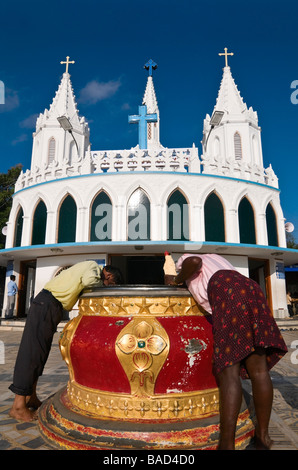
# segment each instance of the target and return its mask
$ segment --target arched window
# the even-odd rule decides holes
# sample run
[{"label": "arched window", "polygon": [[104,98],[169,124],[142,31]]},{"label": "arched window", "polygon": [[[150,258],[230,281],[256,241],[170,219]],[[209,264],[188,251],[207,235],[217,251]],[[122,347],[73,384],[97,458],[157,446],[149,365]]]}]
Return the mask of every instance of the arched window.
[{"label": "arched window", "polygon": [[70,142],[69,151],[69,165],[74,165],[72,164],[78,160],[78,155],[76,145],[74,141],[72,141]]},{"label": "arched window", "polygon": [[56,146],[56,142],[54,137],[52,137],[51,139],[50,137],[48,148],[48,165],[52,163],[54,161],[55,157]]},{"label": "arched window", "polygon": [[234,145],[235,159],[237,160],[241,160],[242,158],[242,148],[241,137],[239,133],[240,132],[235,132],[234,137]]},{"label": "arched window", "polygon": [[254,212],[252,207],[250,203],[245,196],[241,201],[238,208],[239,226],[240,239],[240,243],[252,244],[256,244],[255,224],[254,217]]},{"label": "arched window", "polygon": [[44,244],[45,242],[46,229],[47,215],[47,210],[45,205],[43,201],[40,201],[36,207],[33,218],[33,222],[32,237],[31,244],[34,245]]},{"label": "arched window", "polygon": [[146,194],[143,190],[137,189],[131,196],[128,202],[128,210],[127,214],[128,224],[128,229],[127,234],[128,240],[150,240],[150,202]]},{"label": "arched window", "polygon": [[267,206],[266,211],[266,221],[267,227],[268,245],[271,246],[279,246],[278,243],[277,227],[275,211],[274,210],[271,203],[270,202]]},{"label": "arched window", "polygon": [[213,191],[206,200],[204,208],[205,228],[205,240],[210,241],[225,242],[225,235],[224,212],[223,207],[221,202],[217,195]]},{"label": "arched window", "polygon": [[258,142],[257,138],[254,134],[252,137],[252,149],[253,159],[252,163],[257,164],[259,163],[259,157]]},{"label": "arched window", "polygon": [[167,208],[167,225],[168,229],[167,238],[169,240],[189,240],[189,213],[187,200],[179,190],[175,190],[170,197],[168,201]]},{"label": "arched window", "polygon": [[76,236],[76,227],[77,209],[76,204],[73,198],[69,194],[61,204],[59,212],[58,233],[58,238],[57,242],[60,243],[75,242]]},{"label": "arched window", "polygon": [[15,224],[14,237],[14,241],[13,245],[14,247],[18,247],[21,246],[21,242],[23,225],[23,211],[22,207],[20,207],[17,214]]},{"label": "arched window", "polygon": [[214,139],[213,144],[213,156],[215,157],[219,157],[221,152],[220,151],[220,140],[218,136],[217,135]]},{"label": "arched window", "polygon": [[103,191],[101,191],[94,200],[91,209],[91,216],[90,237],[90,241],[96,241],[101,240],[110,241],[112,232],[112,206],[111,201],[107,194]]}]

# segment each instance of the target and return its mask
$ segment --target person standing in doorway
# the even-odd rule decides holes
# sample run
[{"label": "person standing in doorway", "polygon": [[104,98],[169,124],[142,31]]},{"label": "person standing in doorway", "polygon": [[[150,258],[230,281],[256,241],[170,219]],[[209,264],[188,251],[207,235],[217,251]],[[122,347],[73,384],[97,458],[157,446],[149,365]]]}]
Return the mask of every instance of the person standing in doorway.
[{"label": "person standing in doorway", "polygon": [[292,317],[294,316],[294,313],[292,303],[293,300],[289,291],[287,293],[287,304],[289,316]]},{"label": "person standing in doorway", "polygon": [[13,314],[15,306],[16,295],[18,291],[17,285],[15,281],[16,278],[15,275],[11,275],[7,287],[7,293],[8,297],[7,302],[7,306],[5,318],[9,319],[13,317]]}]

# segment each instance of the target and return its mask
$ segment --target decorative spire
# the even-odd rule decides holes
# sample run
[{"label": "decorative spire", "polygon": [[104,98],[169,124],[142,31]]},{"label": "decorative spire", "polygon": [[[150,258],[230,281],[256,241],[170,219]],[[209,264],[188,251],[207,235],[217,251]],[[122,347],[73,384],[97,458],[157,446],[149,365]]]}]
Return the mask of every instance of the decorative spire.
[{"label": "decorative spire", "polygon": [[[84,118],[80,118],[71,81],[70,76],[68,72],[64,72],[59,86],[51,105],[48,111],[47,108],[44,113],[39,116],[36,123],[36,130],[49,124],[53,127],[53,123],[59,127],[59,122],[58,124],[57,118],[61,116],[66,116],[74,127],[80,128],[84,120],[84,126],[88,125],[86,124]],[[68,70],[68,66],[71,62],[67,61],[65,62],[66,66],[66,70]]]},{"label": "decorative spire", "polygon": [[53,116],[55,118],[62,115],[67,116],[71,120],[73,124],[79,123],[79,119],[77,107],[71,81],[68,72],[64,72],[61,82],[49,110],[49,117]]},{"label": "decorative spire", "polygon": [[214,111],[221,111],[225,112],[224,120],[229,118],[227,115],[236,115],[243,116],[243,113],[248,112],[247,107],[242,98],[235,83],[231,73],[230,67],[226,66],[223,70],[223,75]]}]

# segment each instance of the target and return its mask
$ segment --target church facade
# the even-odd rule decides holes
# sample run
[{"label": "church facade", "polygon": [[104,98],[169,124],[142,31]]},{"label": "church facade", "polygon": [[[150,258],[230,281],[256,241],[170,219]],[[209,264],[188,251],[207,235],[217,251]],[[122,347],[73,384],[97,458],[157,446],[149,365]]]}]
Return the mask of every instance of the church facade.
[{"label": "church facade", "polygon": [[113,264],[121,268],[127,284],[163,284],[163,251],[170,251],[175,259],[185,252],[198,253],[217,253],[225,257],[241,272],[259,282],[266,295],[275,317],[282,318],[288,315],[287,310],[284,266],[298,262],[297,251],[286,249],[285,222],[281,206],[278,179],[270,165],[265,167],[263,161],[261,135],[257,113],[245,104],[233,79],[226,55],[226,61],[216,103],[210,117],[208,113],[203,123],[202,153],[194,144],[187,148],[165,148],[160,142],[160,115],[153,80],[153,71],[157,67],[152,60],[147,63],[148,77],[142,102],[136,115],[129,116],[127,124],[139,126],[139,142],[135,148],[109,151],[91,149],[88,123],[78,112],[67,63],[67,67],[52,103],[37,119],[33,140],[31,167],[21,173],[16,183],[11,212],[7,225],[6,248],[0,252],[2,263],[7,266],[7,280],[12,272],[16,275],[19,287],[16,315],[26,315],[32,297],[42,289],[45,283],[62,268],[87,259],[97,260],[99,264]]}]

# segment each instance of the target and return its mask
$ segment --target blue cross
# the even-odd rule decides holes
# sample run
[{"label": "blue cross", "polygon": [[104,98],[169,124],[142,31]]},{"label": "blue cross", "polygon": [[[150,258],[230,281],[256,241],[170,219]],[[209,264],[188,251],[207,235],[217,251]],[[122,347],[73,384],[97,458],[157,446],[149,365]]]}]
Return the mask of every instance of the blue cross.
[{"label": "blue cross", "polygon": [[144,68],[147,70],[149,70],[149,76],[152,76],[152,71],[156,69],[157,68],[157,64],[151,59],[145,64]]},{"label": "blue cross", "polygon": [[139,106],[139,115],[134,115],[128,116],[128,122],[133,124],[135,123],[139,124],[139,148],[142,149],[147,149],[147,122],[157,122],[157,115],[156,113],[152,114],[147,114],[147,107],[148,106],[144,105],[143,106]]}]

